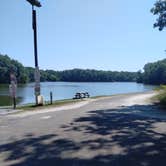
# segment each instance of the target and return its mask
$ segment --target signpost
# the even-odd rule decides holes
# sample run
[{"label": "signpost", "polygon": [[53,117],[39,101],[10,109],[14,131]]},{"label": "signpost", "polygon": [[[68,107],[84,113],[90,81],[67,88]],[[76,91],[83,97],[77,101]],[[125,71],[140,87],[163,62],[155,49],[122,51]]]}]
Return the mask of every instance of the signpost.
[{"label": "signpost", "polygon": [[32,25],[34,36],[34,50],[35,66],[35,71],[34,75],[35,79],[35,85],[34,90],[36,101],[36,105],[39,105],[40,104],[38,100],[38,97],[40,97],[40,72],[38,64],[38,57],[37,42],[37,26],[36,15],[36,11],[34,7],[36,6],[37,7],[41,7],[41,3],[37,0],[27,0],[32,6]]},{"label": "signpost", "polygon": [[11,84],[9,86],[9,90],[11,98],[12,96],[13,102],[13,108],[16,109],[16,99],[17,85],[17,81],[15,76],[14,73],[11,73],[10,76]]},{"label": "signpost", "polygon": [[38,66],[37,68],[36,66],[34,75],[35,79],[35,96],[39,96],[40,94],[40,72]]}]

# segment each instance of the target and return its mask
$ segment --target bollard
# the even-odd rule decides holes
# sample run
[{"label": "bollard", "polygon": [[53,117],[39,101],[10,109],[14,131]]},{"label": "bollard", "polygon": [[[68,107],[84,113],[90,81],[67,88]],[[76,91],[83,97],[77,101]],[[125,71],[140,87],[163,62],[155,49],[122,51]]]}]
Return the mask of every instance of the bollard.
[{"label": "bollard", "polygon": [[53,104],[53,95],[51,91],[50,94],[50,104]]},{"label": "bollard", "polygon": [[16,97],[13,97],[13,109],[16,109]]}]

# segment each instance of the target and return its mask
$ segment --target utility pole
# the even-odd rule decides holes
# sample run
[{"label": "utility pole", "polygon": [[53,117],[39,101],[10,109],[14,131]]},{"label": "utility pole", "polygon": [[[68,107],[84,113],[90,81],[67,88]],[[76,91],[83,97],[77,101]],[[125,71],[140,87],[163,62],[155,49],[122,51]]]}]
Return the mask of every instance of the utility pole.
[{"label": "utility pole", "polygon": [[37,41],[37,26],[36,11],[34,7],[36,6],[37,7],[41,7],[41,5],[39,1],[37,0],[27,0],[32,6],[32,26],[34,37],[34,51],[35,67],[35,74],[34,72],[35,84],[34,91],[35,95],[36,105],[40,104],[38,102],[38,96],[40,96],[40,72],[38,64],[38,56]]}]

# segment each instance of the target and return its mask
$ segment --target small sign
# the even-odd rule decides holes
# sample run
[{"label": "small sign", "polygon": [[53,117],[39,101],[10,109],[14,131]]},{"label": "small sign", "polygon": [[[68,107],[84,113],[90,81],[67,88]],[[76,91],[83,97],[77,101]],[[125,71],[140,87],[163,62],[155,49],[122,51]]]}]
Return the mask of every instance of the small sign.
[{"label": "small sign", "polygon": [[13,81],[16,85],[17,84],[17,80],[15,75],[12,73],[10,74],[10,78],[11,84]]},{"label": "small sign", "polygon": [[10,95],[13,99],[14,98],[16,97],[17,87],[17,81],[16,77],[14,73],[11,73],[10,76],[11,84],[9,85],[9,89]]},{"label": "small sign", "polygon": [[35,74],[34,72],[35,81],[36,83],[40,83],[40,73],[39,68],[35,68]]},{"label": "small sign", "polygon": [[35,94],[36,96],[40,95],[40,86],[36,85],[35,86]]},{"label": "small sign", "polygon": [[17,85],[15,83],[11,83],[9,86],[9,89],[10,95],[13,99],[14,98],[16,97]]},{"label": "small sign", "polygon": [[13,72],[10,74],[10,78],[11,84],[9,85],[9,89],[10,95],[13,99],[13,109],[17,108],[16,107],[16,99],[17,85],[17,80],[15,75]]},{"label": "small sign", "polygon": [[34,75],[35,79],[35,89],[34,87],[35,91],[35,95],[37,96],[40,95],[40,71],[38,67],[37,68],[36,66]]}]

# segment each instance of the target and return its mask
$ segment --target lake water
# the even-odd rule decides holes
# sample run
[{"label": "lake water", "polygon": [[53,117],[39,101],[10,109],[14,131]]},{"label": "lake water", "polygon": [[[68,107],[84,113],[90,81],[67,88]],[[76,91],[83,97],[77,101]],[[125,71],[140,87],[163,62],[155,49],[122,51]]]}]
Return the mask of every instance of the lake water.
[{"label": "lake water", "polygon": [[[53,94],[53,100],[56,100],[73,98],[76,92],[89,92],[90,96],[94,96],[109,95],[126,93],[139,92],[143,92],[152,90],[156,86],[154,86],[139,84],[132,82],[115,82],[99,83],[93,82],[93,83],[67,82],[45,82],[41,83],[41,93],[46,101],[49,101],[50,90]],[[35,102],[34,91],[34,83],[30,83],[23,85],[19,85],[17,89],[17,97],[19,97],[19,104],[33,103]],[[11,104],[11,100],[10,103],[6,99],[9,94],[9,90],[8,85],[0,85],[0,105],[4,105]]]}]

